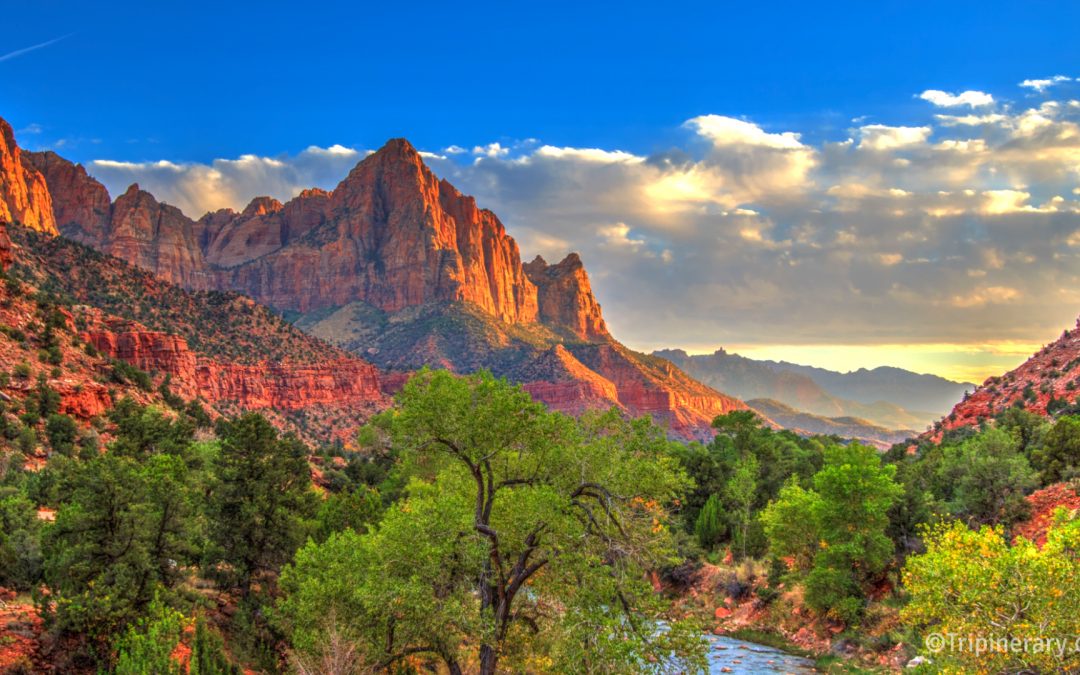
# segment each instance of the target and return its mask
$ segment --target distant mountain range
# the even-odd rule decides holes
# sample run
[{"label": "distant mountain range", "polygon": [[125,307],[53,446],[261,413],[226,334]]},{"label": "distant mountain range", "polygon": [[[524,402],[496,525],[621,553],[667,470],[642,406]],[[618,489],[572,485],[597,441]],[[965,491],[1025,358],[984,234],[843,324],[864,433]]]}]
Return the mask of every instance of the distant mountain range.
[{"label": "distant mountain range", "polygon": [[768,399],[803,412],[827,418],[855,418],[886,429],[920,431],[933,423],[976,385],[969,383],[958,383],[933,375],[919,374],[893,367],[881,367],[870,370],[865,369],[844,373],[784,362],[753,360],[721,349],[710,355],[689,355],[684,350],[671,349],[654,352],[653,354],[669,360],[703,383],[746,400]]}]

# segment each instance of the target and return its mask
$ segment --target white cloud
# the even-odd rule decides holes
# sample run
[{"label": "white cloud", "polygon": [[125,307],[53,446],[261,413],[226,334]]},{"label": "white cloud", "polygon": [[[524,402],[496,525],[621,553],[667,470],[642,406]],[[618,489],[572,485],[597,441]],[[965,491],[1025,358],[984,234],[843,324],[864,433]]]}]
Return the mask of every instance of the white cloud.
[{"label": "white cloud", "polygon": [[1043,79],[1027,79],[1018,84],[1020,87],[1029,88],[1037,92],[1042,93],[1051,87],[1062,83],[1071,81],[1072,78],[1061,75],[1056,75],[1049,78]]},{"label": "white cloud", "polygon": [[641,163],[645,158],[618,150],[609,151],[593,148],[581,148],[559,147],[544,145],[536,150],[535,154],[542,157],[548,157],[556,159],[566,159],[605,163]]},{"label": "white cloud", "polygon": [[804,148],[797,134],[792,132],[768,133],[755,124],[734,118],[717,115],[705,115],[690,119],[685,124],[701,135],[711,140],[714,145],[718,147],[741,145],[755,146],[787,150]]},{"label": "white cloud", "polygon": [[[537,253],[556,260],[572,249],[581,252],[613,333],[637,347],[775,340],[776,334],[793,343],[829,341],[842,334],[855,343],[934,342],[956,344],[993,338],[1031,341],[1056,334],[1080,308],[1080,119],[1068,98],[982,109],[965,102],[948,109],[926,107],[899,125],[865,124],[833,140],[812,141],[797,128],[768,129],[750,120],[706,114],[684,122],[682,136],[640,145],[667,149],[649,155],[635,147],[564,147],[535,140],[448,147],[429,156],[434,170],[500,216],[528,259]],[[278,157],[243,156],[206,163],[100,161],[87,166],[115,193],[134,181],[194,216],[221,205],[240,209],[254,195],[269,194],[283,200],[308,186],[332,188],[366,152],[333,146]]]},{"label": "white cloud", "polygon": [[489,158],[496,158],[504,156],[509,153],[509,149],[503,146],[498,142],[494,142],[483,146],[475,146],[472,151],[473,154],[479,156],[485,156]]},{"label": "white cloud", "polygon": [[968,90],[956,95],[939,90],[926,90],[920,94],[920,98],[940,107],[955,107],[965,105],[972,108],[993,105],[994,99],[990,94],[973,90]]},{"label": "white cloud", "polygon": [[859,127],[859,134],[860,138],[859,147],[874,150],[892,150],[926,143],[931,133],[931,128],[927,126],[916,127],[894,126],[876,124]]},{"label": "white cloud", "polygon": [[332,188],[367,152],[335,144],[328,147],[310,146],[295,156],[265,157],[249,154],[233,159],[217,159],[210,163],[178,163],[165,160],[153,162],[133,162],[98,159],[88,163],[87,170],[106,185],[112,195],[121,194],[130,183],[138,183],[160,200],[178,207],[191,217],[196,218],[207,212],[223,208],[241,209],[254,196],[267,195],[286,201],[308,187]]}]

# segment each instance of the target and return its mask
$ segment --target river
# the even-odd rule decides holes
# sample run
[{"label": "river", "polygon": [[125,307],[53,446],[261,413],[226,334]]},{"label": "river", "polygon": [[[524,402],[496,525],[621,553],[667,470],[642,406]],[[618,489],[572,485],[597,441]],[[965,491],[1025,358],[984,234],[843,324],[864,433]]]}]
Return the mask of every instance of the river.
[{"label": "river", "polygon": [[772,647],[744,641],[722,635],[709,635],[709,675],[729,674],[748,675],[760,673],[787,673],[800,674],[816,672],[813,662],[805,658],[791,655]]}]

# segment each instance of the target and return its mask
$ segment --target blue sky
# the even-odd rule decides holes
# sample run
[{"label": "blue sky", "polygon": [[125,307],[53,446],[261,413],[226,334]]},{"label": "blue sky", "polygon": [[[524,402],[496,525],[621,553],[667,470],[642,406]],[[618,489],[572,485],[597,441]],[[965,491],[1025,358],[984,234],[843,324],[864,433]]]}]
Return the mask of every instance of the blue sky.
[{"label": "blue sky", "polygon": [[0,52],[0,112],[28,149],[53,149],[85,166],[116,195],[134,181],[196,218],[210,208],[239,208],[260,193],[287,200],[307,186],[332,188],[355,163],[390,137],[405,136],[421,149],[433,170],[498,213],[527,258],[581,252],[613,333],[634,347],[733,351],[842,369],[889,364],[975,381],[1008,368],[1074,323],[1080,304],[1080,3],[741,3],[595,4],[561,3],[316,5],[190,3],[166,10],[152,4],[39,2],[8,3]]},{"label": "blue sky", "polygon": [[48,140],[66,139],[71,158],[176,159],[195,161],[251,153],[269,155],[335,143],[371,147],[392,136],[406,136],[419,146],[472,145],[499,139],[538,137],[554,145],[620,147],[643,154],[665,148],[672,140],[663,131],[706,112],[749,117],[766,127],[804,127],[811,134],[836,135],[855,114],[899,124],[918,106],[911,94],[928,88],[997,90],[1025,79],[1063,73],[1080,64],[1080,4],[1073,2],[980,2],[722,3],[336,3],[100,3],[43,1],[6,3],[2,54],[68,36],[49,46],[0,63],[0,109],[17,128],[37,123]]}]

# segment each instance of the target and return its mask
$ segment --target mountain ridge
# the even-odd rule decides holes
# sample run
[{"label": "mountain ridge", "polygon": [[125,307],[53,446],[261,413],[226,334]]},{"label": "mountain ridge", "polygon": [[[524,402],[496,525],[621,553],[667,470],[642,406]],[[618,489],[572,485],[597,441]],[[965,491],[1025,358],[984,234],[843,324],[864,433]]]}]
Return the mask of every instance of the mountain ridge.
[{"label": "mountain ridge", "polygon": [[[556,409],[577,411],[582,407],[616,407],[635,415],[648,413],[683,438],[710,438],[710,421],[718,414],[746,407],[741,401],[700,384],[670,364],[625,348],[609,334],[580,257],[573,253],[552,266],[539,257],[524,265],[516,243],[496,215],[433,174],[407,140],[394,139],[358,163],[333,191],[311,189],[284,203],[265,197],[254,198],[243,211],[219,210],[194,220],[133,184],[104,210],[104,188],[81,168],[55,155],[28,153],[24,163],[45,179],[55,213],[62,213],[61,233],[191,290],[233,290],[286,314],[300,326],[390,371],[387,382],[399,382],[403,371],[427,364],[465,373],[482,367],[531,387],[535,397]],[[552,349],[565,348],[552,363]],[[548,379],[528,381],[537,372]]]}]

